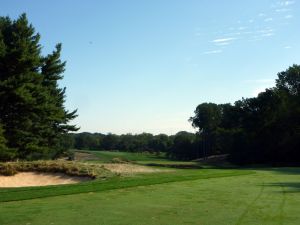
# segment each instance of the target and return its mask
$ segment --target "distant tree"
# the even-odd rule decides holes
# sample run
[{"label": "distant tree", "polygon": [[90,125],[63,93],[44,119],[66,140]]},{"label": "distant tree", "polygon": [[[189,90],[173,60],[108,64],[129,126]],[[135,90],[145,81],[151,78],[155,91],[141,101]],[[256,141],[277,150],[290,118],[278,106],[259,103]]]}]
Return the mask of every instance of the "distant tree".
[{"label": "distant tree", "polygon": [[168,151],[168,156],[172,158],[183,160],[193,159],[197,158],[197,150],[195,143],[196,139],[196,135],[195,134],[184,131],[180,131],[182,132],[178,132],[174,137],[173,145],[171,147],[169,153]]},{"label": "distant tree", "polygon": [[299,96],[300,94],[300,65],[292,65],[294,66],[290,67],[285,71],[278,73],[278,79],[276,79],[276,87],[280,90],[284,90],[290,94],[290,95]]},{"label": "distant tree", "polygon": [[217,104],[211,103],[203,103],[199,105],[198,105],[195,111],[195,116],[190,118],[190,120],[195,128],[198,128],[200,132],[204,132],[209,133],[215,130],[219,125],[221,121],[221,112],[220,108]]},{"label": "distant tree", "polygon": [[87,150],[94,150],[101,149],[100,144],[100,139],[99,135],[95,134],[92,134],[87,132],[83,132],[83,133],[76,134],[74,138],[75,140],[74,146],[76,149]]},{"label": "distant tree", "polygon": [[102,140],[101,147],[101,149],[106,150],[118,150],[119,145],[119,141],[120,139],[118,135],[113,134],[109,133],[110,134],[105,135]]},{"label": "distant tree", "polygon": [[195,116],[190,118],[189,121],[192,122],[192,126],[196,128],[198,128],[198,133],[201,137],[202,147],[201,146],[202,151],[202,155],[205,157],[209,155],[216,154],[216,149],[215,140],[216,136],[215,136],[217,128],[218,128],[221,122],[222,116],[222,110],[221,106],[213,103],[203,103],[199,105],[198,105],[195,111]]}]

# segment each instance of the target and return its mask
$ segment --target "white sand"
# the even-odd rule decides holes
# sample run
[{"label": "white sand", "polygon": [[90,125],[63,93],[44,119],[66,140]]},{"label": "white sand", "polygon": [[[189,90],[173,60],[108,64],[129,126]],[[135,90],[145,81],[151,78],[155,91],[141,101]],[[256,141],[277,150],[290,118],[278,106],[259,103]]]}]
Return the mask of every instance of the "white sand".
[{"label": "white sand", "polygon": [[90,178],[86,177],[80,177],[70,176],[60,173],[48,173],[28,172],[21,172],[13,176],[4,176],[0,175],[0,187],[19,187],[40,186],[57,185],[62,184],[70,184],[90,180]]}]

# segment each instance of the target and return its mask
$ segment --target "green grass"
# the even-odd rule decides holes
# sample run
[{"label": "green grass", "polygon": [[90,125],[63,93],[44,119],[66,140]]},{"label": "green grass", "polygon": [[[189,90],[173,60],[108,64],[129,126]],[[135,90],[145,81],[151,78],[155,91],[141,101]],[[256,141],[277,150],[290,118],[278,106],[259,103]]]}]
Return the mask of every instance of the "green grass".
[{"label": "green grass", "polygon": [[[292,225],[300,224],[300,168],[295,168],[268,169],[254,169],[255,173],[241,176],[220,176],[221,171],[217,170],[178,170],[187,177],[190,172],[190,179],[175,181],[153,185],[149,182],[156,174],[148,177],[140,176],[140,182],[144,179],[148,181],[141,185],[127,186],[125,180],[124,187],[112,190],[104,190],[72,195],[51,197],[22,201],[4,202],[0,203],[0,225],[36,225],[45,224],[66,225],[70,224],[75,225],[89,224],[94,225],[177,225],[181,224],[212,225],[250,224],[275,225],[279,224]],[[239,170],[230,170],[230,173],[238,174]],[[177,176],[176,172],[168,177]],[[220,174],[214,178],[213,174]]]},{"label": "green grass", "polygon": [[37,198],[43,198],[53,196],[76,194],[81,193],[94,192],[98,192],[110,190],[115,189],[120,189],[130,187],[150,185],[173,182],[185,181],[190,180],[200,179],[204,179],[228,176],[234,176],[243,175],[251,173],[250,171],[221,170],[213,169],[208,170],[178,170],[176,171],[143,175],[137,175],[133,177],[113,177],[106,180],[97,180],[75,184],[54,186],[38,187],[12,188],[5,188],[0,189],[0,202],[16,201],[21,200],[25,200]]},{"label": "green grass", "polygon": [[162,153],[158,156],[154,154],[148,153],[136,153],[128,152],[108,151],[84,151],[82,152],[87,152],[93,154],[98,157],[99,157],[99,161],[104,162],[112,162],[110,161],[114,158],[118,158],[131,161],[170,161],[170,160],[166,158],[165,153]]},{"label": "green grass", "polygon": [[81,151],[83,152],[87,152],[92,154],[99,158],[98,160],[93,160],[93,162],[106,163],[107,163],[111,162],[114,158],[118,158],[125,161],[131,161],[131,162],[143,165],[157,166],[166,167],[185,167],[196,168],[202,166],[199,163],[190,161],[186,161],[170,160],[170,159],[166,157],[165,153],[160,153],[160,155],[157,155],[149,153],[134,153],[128,152],[106,151]]},{"label": "green grass", "polygon": [[[300,224],[300,168],[255,168],[251,169],[179,169],[167,170],[163,173],[141,174],[130,177],[111,177],[104,180],[99,179],[89,182],[78,184],[55,186],[0,189],[0,225],[38,225],[42,224],[69,225],[80,225],[84,224],[97,225],[177,225],[185,224],[206,225],[239,225],[250,224],[275,225],[279,224],[290,225]],[[120,158],[140,164],[155,164],[161,166],[194,164],[194,162],[171,161],[163,157],[147,154],[116,152],[94,152],[90,151],[100,158],[97,162],[109,162],[114,158]]]}]

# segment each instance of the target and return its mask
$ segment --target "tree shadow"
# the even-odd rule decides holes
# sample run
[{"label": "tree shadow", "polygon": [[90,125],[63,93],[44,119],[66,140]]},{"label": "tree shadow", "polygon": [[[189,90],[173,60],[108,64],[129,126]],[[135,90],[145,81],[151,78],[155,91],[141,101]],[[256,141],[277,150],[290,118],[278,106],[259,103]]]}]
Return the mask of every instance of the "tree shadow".
[{"label": "tree shadow", "polygon": [[272,183],[265,184],[262,186],[271,187],[277,187],[282,188],[282,191],[277,191],[281,193],[283,192],[284,193],[296,193],[300,192],[300,182],[276,182]]},{"label": "tree shadow", "polygon": [[274,172],[288,175],[300,175],[300,167],[267,167],[263,168],[255,168],[253,169],[264,171]]}]

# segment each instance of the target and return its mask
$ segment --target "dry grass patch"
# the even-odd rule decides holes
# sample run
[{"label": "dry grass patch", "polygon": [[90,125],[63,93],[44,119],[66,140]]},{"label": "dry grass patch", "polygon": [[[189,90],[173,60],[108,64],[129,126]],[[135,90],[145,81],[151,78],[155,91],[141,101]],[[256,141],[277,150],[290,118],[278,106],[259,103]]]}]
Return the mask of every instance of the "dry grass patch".
[{"label": "dry grass patch", "polygon": [[163,170],[149,167],[137,165],[125,163],[120,164],[118,163],[110,163],[106,164],[103,164],[104,168],[114,173],[116,173],[122,175],[131,175],[139,173],[152,173],[161,172],[165,172],[168,170]]},{"label": "dry grass patch", "polygon": [[71,161],[58,160],[46,161],[18,162],[14,162],[0,163],[0,175],[11,176],[17,174],[20,172],[34,172],[57,173],[61,173],[72,176],[86,177],[95,178],[105,178],[113,176],[113,175],[109,170],[105,169],[103,165],[97,164],[90,164]]}]

